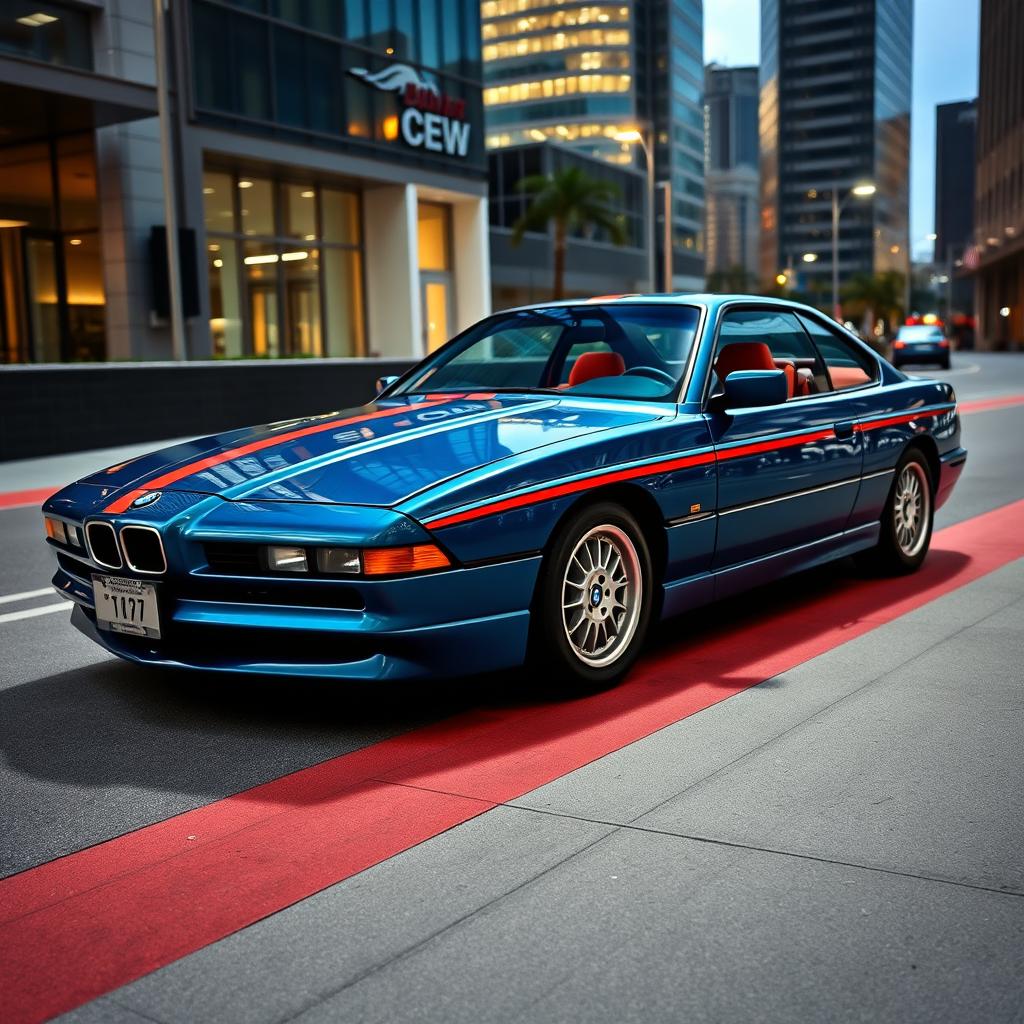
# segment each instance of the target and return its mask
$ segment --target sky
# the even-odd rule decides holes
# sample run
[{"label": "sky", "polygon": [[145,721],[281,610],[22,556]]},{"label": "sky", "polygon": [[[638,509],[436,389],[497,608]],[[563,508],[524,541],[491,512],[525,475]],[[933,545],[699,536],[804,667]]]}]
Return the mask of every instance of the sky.
[{"label": "sky", "polygon": [[[911,244],[916,257],[930,258],[931,244],[925,237],[934,230],[934,168],[935,106],[941,103],[974,98],[977,94],[979,0],[915,0],[914,11],[912,138],[911,143]],[[704,0],[704,61],[732,65],[759,64],[759,0]]]}]

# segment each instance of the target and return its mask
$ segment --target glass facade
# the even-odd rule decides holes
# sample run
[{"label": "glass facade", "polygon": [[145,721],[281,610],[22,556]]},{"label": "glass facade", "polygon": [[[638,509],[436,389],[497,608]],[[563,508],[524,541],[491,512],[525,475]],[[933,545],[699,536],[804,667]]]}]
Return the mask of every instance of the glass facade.
[{"label": "glass facade", "polygon": [[878,190],[871,199],[848,202],[843,208],[839,248],[839,275],[843,282],[856,273],[894,269],[906,274],[909,268],[909,165],[911,0],[863,0],[857,3],[834,4],[819,0],[762,0],[761,130],[762,216],[761,273],[766,283],[809,251],[818,255],[816,262],[800,267],[810,293],[831,291],[831,192],[835,188],[844,199],[856,181],[873,180]]},{"label": "glass facade", "polygon": [[[193,75],[193,103],[197,116],[254,132],[295,137],[316,145],[344,144],[346,149],[365,149],[368,154],[479,172],[483,169],[483,124],[480,91],[480,41],[477,3],[470,0],[221,0],[192,0],[190,8]],[[463,156],[428,146],[414,148],[398,130],[401,88],[409,81],[438,88],[445,97],[465,104],[464,120],[471,126],[467,151]]]},{"label": "glass facade", "polygon": [[[674,273],[696,284],[704,277],[703,9],[700,0],[636,0],[629,4],[575,2],[561,4],[536,0],[484,0],[481,6],[488,149],[497,149],[550,139],[570,144],[609,162],[644,169],[644,158],[638,147],[618,141],[615,136],[622,128],[653,125],[655,141],[655,176],[672,186],[671,227]],[[656,245],[663,246],[664,229],[656,230]]]},{"label": "glass facade", "polygon": [[203,188],[211,314],[210,329],[216,358],[266,357],[359,356],[366,354],[364,317],[362,233],[358,192],[314,182],[281,180],[208,168],[203,174]]},{"label": "glass facade", "polygon": [[105,356],[104,284],[96,180],[96,164],[92,135],[83,135],[0,148],[0,359],[5,362],[53,362],[102,360]]}]

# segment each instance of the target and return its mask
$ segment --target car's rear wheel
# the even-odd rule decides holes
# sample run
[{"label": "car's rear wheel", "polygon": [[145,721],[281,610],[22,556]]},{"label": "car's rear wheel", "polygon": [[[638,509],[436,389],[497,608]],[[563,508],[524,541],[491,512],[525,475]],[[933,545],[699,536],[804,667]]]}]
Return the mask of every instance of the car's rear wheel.
[{"label": "car's rear wheel", "polygon": [[651,558],[640,527],[628,510],[611,503],[603,503],[584,508],[562,526],[545,559],[532,621],[532,661],[547,677],[579,689],[600,689],[618,682],[637,661],[650,620],[653,592]]},{"label": "car's rear wheel", "polygon": [[934,486],[926,459],[918,449],[912,449],[903,455],[897,464],[893,482],[882,517],[879,543],[861,559],[872,568],[887,574],[904,574],[915,571],[923,562],[929,549],[934,519]]}]

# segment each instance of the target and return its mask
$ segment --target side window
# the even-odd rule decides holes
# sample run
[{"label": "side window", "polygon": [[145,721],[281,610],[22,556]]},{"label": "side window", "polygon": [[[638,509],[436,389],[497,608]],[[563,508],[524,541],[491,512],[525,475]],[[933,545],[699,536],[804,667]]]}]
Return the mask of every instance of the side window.
[{"label": "side window", "polygon": [[824,364],[795,315],[781,310],[742,310],[727,313],[720,326],[714,369],[720,381],[735,370],[776,368],[786,371],[789,398],[797,398],[829,390]]},{"label": "side window", "polygon": [[876,380],[878,376],[877,362],[837,331],[812,318],[801,315],[800,319],[811,336],[827,367],[833,390],[839,390],[862,386]]}]

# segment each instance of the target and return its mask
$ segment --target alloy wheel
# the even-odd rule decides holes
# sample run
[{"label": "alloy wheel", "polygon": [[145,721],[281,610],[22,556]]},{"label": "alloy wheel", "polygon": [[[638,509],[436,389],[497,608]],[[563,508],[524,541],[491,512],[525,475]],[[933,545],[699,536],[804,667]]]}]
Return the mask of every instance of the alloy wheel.
[{"label": "alloy wheel", "polygon": [[562,587],[562,615],[565,634],[576,657],[590,667],[601,668],[612,664],[627,650],[636,632],[642,606],[643,584],[639,557],[631,538],[617,526],[603,524],[590,529],[576,544],[566,564]]}]

